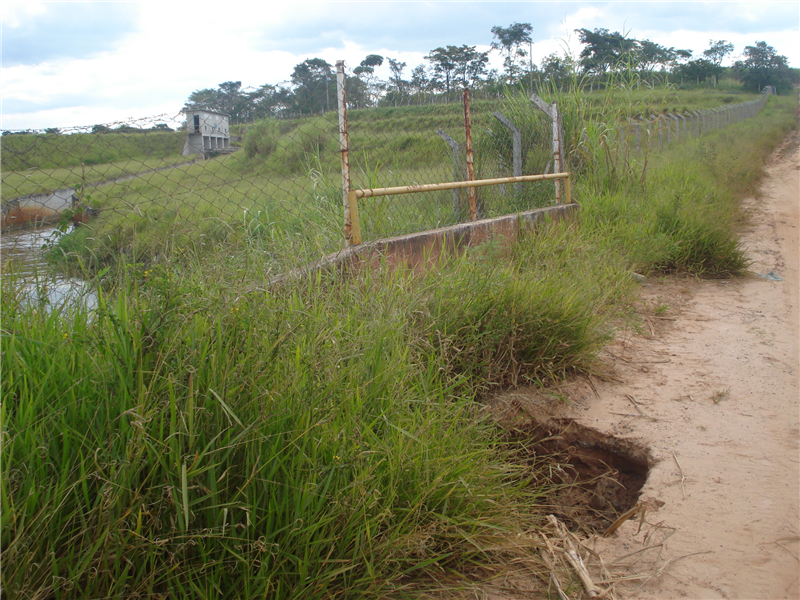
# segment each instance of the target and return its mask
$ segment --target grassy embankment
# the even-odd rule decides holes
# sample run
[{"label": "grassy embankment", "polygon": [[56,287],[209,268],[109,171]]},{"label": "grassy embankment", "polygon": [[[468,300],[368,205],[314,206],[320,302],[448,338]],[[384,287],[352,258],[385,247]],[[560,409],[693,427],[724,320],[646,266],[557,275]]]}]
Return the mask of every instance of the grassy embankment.
[{"label": "grassy embankment", "polygon": [[500,257],[490,245],[418,278],[376,271],[359,274],[345,284],[328,274],[256,294],[243,292],[262,276],[253,267],[264,253],[259,237],[240,234],[199,255],[177,250],[155,265],[121,267],[92,316],[80,309],[43,310],[24,304],[14,282],[3,284],[2,421],[2,559],[4,587],[11,596],[71,598],[138,594],[145,597],[380,597],[394,591],[457,585],[471,569],[514,558],[536,559],[519,534],[536,528],[543,490],[527,487],[528,474],[508,462],[497,428],[475,416],[474,401],[501,385],[549,380],[592,365],[592,359],[634,298],[629,269],[727,274],[743,266],[734,236],[739,198],[755,190],[766,156],[794,124],[794,99],[773,98],[759,117],[651,157],[633,155],[613,144],[613,131],[586,119],[587,136],[573,148],[578,171],[576,194],[583,207],[579,224],[553,227],[525,239]]},{"label": "grassy embankment", "polygon": [[113,133],[99,134],[83,133],[68,135],[43,135],[21,134],[2,137],[2,199],[6,200],[25,195],[111,180],[123,176],[160,168],[189,160],[181,155],[185,138],[185,132],[149,132],[140,134],[125,134]]}]

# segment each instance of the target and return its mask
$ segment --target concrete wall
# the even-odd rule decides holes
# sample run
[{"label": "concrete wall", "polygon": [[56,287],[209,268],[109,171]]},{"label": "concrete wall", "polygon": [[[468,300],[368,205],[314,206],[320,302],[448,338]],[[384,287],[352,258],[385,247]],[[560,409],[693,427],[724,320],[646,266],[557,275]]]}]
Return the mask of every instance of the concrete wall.
[{"label": "concrete wall", "polygon": [[72,208],[75,201],[75,188],[68,188],[46,193],[28,195],[10,200],[2,205],[2,228],[22,227],[39,223],[52,223],[60,221],[64,212]]},{"label": "concrete wall", "polygon": [[348,248],[328,256],[305,268],[281,275],[267,283],[274,286],[288,280],[304,277],[319,270],[338,270],[345,271],[386,264],[390,269],[410,268],[420,272],[435,264],[438,258],[444,253],[459,253],[469,247],[496,240],[509,245],[516,241],[521,231],[531,231],[548,222],[575,219],[579,210],[579,204],[568,204],[538,209],[491,219],[485,219],[422,232],[384,239]]}]

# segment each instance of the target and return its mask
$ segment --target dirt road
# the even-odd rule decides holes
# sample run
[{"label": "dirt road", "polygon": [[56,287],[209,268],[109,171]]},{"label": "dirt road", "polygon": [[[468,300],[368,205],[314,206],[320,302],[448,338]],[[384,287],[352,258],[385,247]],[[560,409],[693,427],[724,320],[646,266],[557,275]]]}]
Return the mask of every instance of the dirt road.
[{"label": "dirt road", "polygon": [[515,402],[528,414],[575,418],[580,424],[636,442],[648,448],[652,465],[641,499],[659,510],[650,509],[640,532],[636,518],[624,523],[615,535],[591,541],[606,563],[651,545],[656,547],[621,561],[630,566],[616,575],[638,574],[643,578],[617,584],[614,593],[623,599],[702,598],[775,599],[800,597],[800,420],[798,290],[798,212],[800,207],[798,133],[772,157],[761,196],[744,203],[751,217],[741,239],[752,262],[749,276],[733,280],[655,279],[643,283],[646,316],[644,331],[619,338],[601,357],[609,368],[609,376],[569,385],[559,391],[570,401],[568,406],[543,400],[541,393],[515,391]]},{"label": "dirt road", "polygon": [[[798,598],[800,566],[800,465],[798,323],[798,213],[800,199],[797,135],[773,157],[761,196],[745,203],[752,219],[741,237],[751,263],[752,276],[732,281],[651,283],[645,291],[662,327],[650,338],[621,339],[607,354],[624,383],[597,383],[600,400],[589,403],[583,421],[637,439],[649,447],[656,462],[642,495],[665,503],[658,513],[649,516],[648,522],[674,528],[661,560],[702,552],[670,563],[662,575],[637,589],[632,586],[619,590],[631,598],[727,598],[760,599]],[[602,545],[603,554],[623,555],[641,545],[644,532],[636,536],[637,525],[629,522],[621,528],[619,536]],[[648,417],[621,418],[608,413],[634,411],[628,396],[634,397]]]}]

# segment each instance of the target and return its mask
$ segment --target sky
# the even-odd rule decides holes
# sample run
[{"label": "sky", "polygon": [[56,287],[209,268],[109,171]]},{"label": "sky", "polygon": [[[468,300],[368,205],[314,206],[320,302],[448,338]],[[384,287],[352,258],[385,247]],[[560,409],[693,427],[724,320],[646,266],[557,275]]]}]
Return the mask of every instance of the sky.
[{"label": "sky", "polygon": [[[479,51],[489,50],[493,40],[492,27],[529,22],[533,27],[532,59],[537,63],[552,52],[578,54],[581,48],[575,28],[604,28],[678,49],[691,49],[697,58],[713,39],[734,43],[734,53],[723,65],[739,58],[745,46],[765,41],[788,59],[790,66],[800,67],[800,4],[797,0],[730,2],[596,2],[576,1],[376,2],[236,1],[42,2],[6,0],[0,7],[2,50],[0,61],[0,128],[14,130],[93,125],[177,115],[187,98],[195,89],[214,88],[224,81],[241,81],[244,88],[287,82],[295,65],[308,58],[320,57],[332,64],[343,59],[352,70],[369,53],[407,62],[406,78],[432,49],[450,44],[476,46]],[[491,67],[502,69],[502,58],[493,51]],[[387,79],[389,71],[377,73]]]}]

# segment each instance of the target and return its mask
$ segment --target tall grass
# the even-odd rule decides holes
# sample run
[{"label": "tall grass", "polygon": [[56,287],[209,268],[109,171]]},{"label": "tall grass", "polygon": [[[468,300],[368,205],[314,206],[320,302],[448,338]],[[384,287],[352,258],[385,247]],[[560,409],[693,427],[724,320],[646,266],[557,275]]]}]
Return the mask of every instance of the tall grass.
[{"label": "tall grass", "polygon": [[744,253],[738,242],[738,226],[742,219],[739,204],[742,198],[756,193],[763,174],[763,165],[770,153],[796,124],[797,101],[793,98],[772,97],[758,116],[696,139],[685,140],[657,155],[651,156],[646,170],[629,172],[627,176],[617,170],[615,185],[603,185],[607,177],[579,178],[576,193],[582,204],[582,222],[585,230],[620,248],[630,262],[631,268],[643,272],[686,272],[713,277],[730,276],[741,272],[747,265]]},{"label": "tall grass", "polygon": [[574,258],[592,250],[574,245],[566,228],[555,228],[504,256],[505,267],[496,268],[497,249],[484,249],[479,256],[446,261],[422,279],[403,273],[367,272],[343,286],[333,274],[321,274],[289,287],[245,294],[253,276],[246,263],[226,261],[227,251],[213,261],[119,272],[112,292],[99,291],[94,313],[77,307],[39,311],[22,300],[13,281],[3,286],[2,418],[3,422],[2,533],[3,584],[9,597],[70,598],[122,596],[185,598],[253,597],[378,597],[405,587],[454,585],[470,568],[531,551],[507,541],[536,522],[533,508],[542,489],[526,487],[526,476],[506,462],[495,427],[474,415],[473,399],[498,385],[547,378],[587,365],[609,331],[608,319],[619,310],[608,290],[626,296],[630,283],[621,269]]}]

